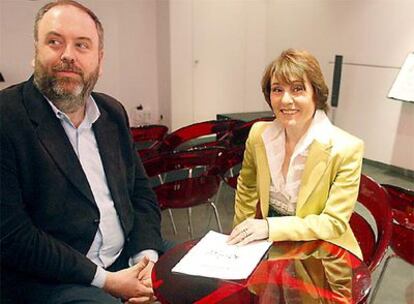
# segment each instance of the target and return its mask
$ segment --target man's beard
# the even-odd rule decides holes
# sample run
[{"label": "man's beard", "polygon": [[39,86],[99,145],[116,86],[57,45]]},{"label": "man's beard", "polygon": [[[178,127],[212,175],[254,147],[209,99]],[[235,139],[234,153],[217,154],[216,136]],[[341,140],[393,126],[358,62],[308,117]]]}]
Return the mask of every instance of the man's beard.
[{"label": "man's beard", "polygon": [[[99,77],[99,66],[86,78],[82,70],[77,67],[72,63],[68,61],[63,61],[59,64],[52,67],[52,72],[48,72],[46,67],[39,61],[37,55],[35,59],[34,80],[35,84],[42,94],[44,94],[58,109],[67,114],[73,113],[86,104],[86,101],[93,89]],[[59,72],[60,71],[68,71],[76,73],[80,76],[80,80],[68,77],[57,77],[54,73]]]}]

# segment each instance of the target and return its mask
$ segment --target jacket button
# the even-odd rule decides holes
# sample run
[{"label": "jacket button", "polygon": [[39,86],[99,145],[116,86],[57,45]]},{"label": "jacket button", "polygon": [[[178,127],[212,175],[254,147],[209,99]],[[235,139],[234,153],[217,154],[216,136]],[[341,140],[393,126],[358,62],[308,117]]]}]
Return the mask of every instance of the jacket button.
[{"label": "jacket button", "polygon": [[128,236],[126,239],[126,242],[130,242],[130,238]]},{"label": "jacket button", "polygon": [[95,223],[99,223],[100,221],[100,219],[94,219],[93,222]]}]

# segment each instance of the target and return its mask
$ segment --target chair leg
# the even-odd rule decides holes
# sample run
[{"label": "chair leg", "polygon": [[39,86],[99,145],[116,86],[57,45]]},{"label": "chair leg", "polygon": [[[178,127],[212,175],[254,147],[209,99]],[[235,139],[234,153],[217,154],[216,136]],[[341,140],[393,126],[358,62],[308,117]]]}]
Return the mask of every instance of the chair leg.
[{"label": "chair leg", "polygon": [[191,239],[193,239],[193,231],[192,218],[191,216],[192,212],[192,208],[190,207],[187,208],[188,224],[188,229],[190,236]]},{"label": "chair leg", "polygon": [[168,212],[169,216],[173,229],[174,235],[177,235],[177,231],[173,216],[171,209],[168,209]]},{"label": "chair leg", "polygon": [[223,190],[222,190],[224,182],[221,178],[220,182],[217,192],[215,196],[214,201],[218,202],[220,197],[220,195]]},{"label": "chair leg", "polygon": [[213,203],[215,202],[210,202],[210,204],[213,209],[217,223],[218,227],[220,233],[223,233],[223,231],[221,223],[219,216],[218,210],[215,204]]},{"label": "chair leg", "polygon": [[392,254],[387,256],[385,261],[378,278],[376,282],[370,298],[369,297],[368,303],[374,303],[375,299],[381,283],[383,279],[385,273],[389,263],[392,258],[396,256],[394,253]]}]

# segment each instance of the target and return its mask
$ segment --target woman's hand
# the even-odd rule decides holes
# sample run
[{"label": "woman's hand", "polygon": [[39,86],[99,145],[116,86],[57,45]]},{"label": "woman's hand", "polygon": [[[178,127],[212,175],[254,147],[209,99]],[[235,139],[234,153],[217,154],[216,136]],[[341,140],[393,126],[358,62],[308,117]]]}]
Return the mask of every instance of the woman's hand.
[{"label": "woman's hand", "polygon": [[233,244],[244,245],[256,240],[268,239],[269,235],[269,232],[267,220],[263,219],[247,219],[241,223],[234,228],[229,237],[227,241],[228,244],[233,245]]}]

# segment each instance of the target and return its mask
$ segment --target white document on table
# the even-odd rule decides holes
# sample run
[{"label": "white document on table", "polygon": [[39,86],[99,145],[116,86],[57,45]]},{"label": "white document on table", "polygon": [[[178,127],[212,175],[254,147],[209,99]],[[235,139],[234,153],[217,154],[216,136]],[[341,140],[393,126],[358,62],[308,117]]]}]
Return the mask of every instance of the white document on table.
[{"label": "white document on table", "polygon": [[228,245],[226,242],[229,236],[224,234],[218,233],[210,230],[177,264],[171,271],[174,272],[207,277],[234,280],[247,278],[251,273],[259,262],[272,243],[266,240],[253,242],[243,246],[233,245]]}]

